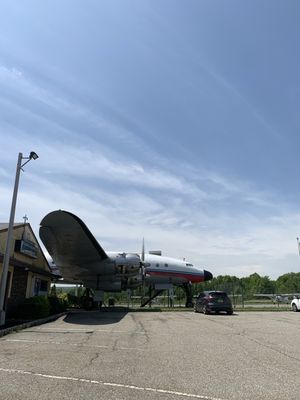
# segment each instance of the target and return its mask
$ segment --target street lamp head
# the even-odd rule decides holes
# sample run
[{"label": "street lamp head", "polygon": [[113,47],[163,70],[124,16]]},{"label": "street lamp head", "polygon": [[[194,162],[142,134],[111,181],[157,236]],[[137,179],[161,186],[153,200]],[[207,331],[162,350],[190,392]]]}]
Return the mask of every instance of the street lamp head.
[{"label": "street lamp head", "polygon": [[[39,157],[38,156],[35,152],[31,151],[28,157],[23,157],[22,153],[19,153],[18,169],[19,167],[22,171],[23,170],[22,168],[29,162],[33,159],[34,160],[35,160]],[[21,165],[21,161],[24,160],[28,160],[25,162]]]},{"label": "street lamp head", "polygon": [[38,156],[35,152],[31,151],[33,152],[30,152],[29,158],[31,161],[31,159],[35,160],[39,157]]}]

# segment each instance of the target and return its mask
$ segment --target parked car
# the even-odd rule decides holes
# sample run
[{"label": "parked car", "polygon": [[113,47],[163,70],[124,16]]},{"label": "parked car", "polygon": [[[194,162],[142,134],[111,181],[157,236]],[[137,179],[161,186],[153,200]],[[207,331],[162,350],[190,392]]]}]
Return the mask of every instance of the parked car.
[{"label": "parked car", "polygon": [[194,312],[203,312],[204,314],[208,314],[212,312],[218,313],[221,312],[225,312],[229,315],[233,314],[233,310],[231,301],[228,296],[226,292],[222,291],[205,291],[200,293],[195,303],[194,308]]},{"label": "parked car", "polygon": [[291,302],[291,307],[294,312],[300,311],[300,296],[294,296],[293,300]]}]

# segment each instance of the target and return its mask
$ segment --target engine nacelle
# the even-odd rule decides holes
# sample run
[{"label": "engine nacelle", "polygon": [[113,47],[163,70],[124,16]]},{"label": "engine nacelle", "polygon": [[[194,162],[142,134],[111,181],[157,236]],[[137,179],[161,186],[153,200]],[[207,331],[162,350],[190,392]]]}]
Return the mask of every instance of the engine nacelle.
[{"label": "engine nacelle", "polygon": [[141,285],[142,284],[142,280],[141,273],[140,271],[139,274],[132,276],[123,280],[122,285],[123,290],[131,289],[135,289]]},{"label": "engine nacelle", "polygon": [[138,254],[130,253],[120,253],[116,255],[115,260],[115,264],[119,273],[123,275],[137,275],[140,269],[141,262],[140,258]]},{"label": "engine nacelle", "polygon": [[112,292],[118,292],[122,291],[122,285],[121,281],[113,281],[115,282],[107,281],[101,281],[98,283],[97,290],[100,290]]}]

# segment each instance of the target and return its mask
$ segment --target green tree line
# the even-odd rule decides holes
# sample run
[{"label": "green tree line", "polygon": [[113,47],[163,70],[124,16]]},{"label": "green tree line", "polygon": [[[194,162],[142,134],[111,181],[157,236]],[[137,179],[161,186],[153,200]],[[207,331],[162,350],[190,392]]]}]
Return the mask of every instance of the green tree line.
[{"label": "green tree line", "polygon": [[276,294],[300,293],[300,273],[295,273],[291,272],[280,276],[276,280],[272,280],[267,276],[261,276],[257,273],[254,273],[247,277],[239,278],[235,276],[223,275],[218,276],[210,281],[195,285],[193,289],[195,294],[204,290],[223,290],[232,295],[240,295],[244,297],[244,299],[249,299],[253,297],[253,294],[263,294],[261,293]]},{"label": "green tree line", "polygon": [[[279,277],[275,280],[271,280],[268,276],[261,276],[257,273],[254,273],[247,277],[239,278],[235,276],[225,275],[221,275],[214,278],[210,281],[192,285],[193,296],[197,296],[201,291],[208,290],[217,290],[226,291],[229,295],[240,298],[241,301],[245,300],[252,299],[254,294],[285,294],[300,293],[300,273],[294,273],[287,273]],[[109,298],[113,298],[117,303],[128,301],[128,296],[126,292],[122,292],[118,293],[105,293],[104,303],[107,304]],[[177,301],[185,302],[185,293],[182,288],[175,286],[174,291]],[[132,291],[131,296],[143,296],[143,288],[140,287]],[[75,289],[69,289],[67,293],[75,295]],[[79,296],[81,296],[84,289],[79,287]],[[165,292],[163,295],[167,295]]]}]

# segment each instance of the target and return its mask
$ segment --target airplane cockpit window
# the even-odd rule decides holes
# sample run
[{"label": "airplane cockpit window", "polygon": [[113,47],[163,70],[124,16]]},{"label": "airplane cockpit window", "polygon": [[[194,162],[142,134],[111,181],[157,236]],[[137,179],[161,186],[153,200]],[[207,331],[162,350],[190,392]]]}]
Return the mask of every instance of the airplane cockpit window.
[{"label": "airplane cockpit window", "polygon": [[193,264],[189,263],[186,263],[186,266],[193,267]]}]

